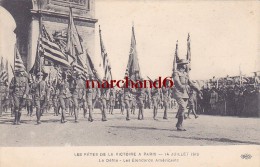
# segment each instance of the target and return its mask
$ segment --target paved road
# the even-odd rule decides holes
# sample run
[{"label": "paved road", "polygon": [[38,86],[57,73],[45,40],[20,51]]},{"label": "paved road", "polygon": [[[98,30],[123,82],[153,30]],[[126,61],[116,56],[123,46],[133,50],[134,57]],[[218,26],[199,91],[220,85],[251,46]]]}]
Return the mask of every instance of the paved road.
[{"label": "paved road", "polygon": [[108,122],[101,122],[101,115],[99,110],[95,110],[94,117],[94,122],[88,122],[81,112],[79,123],[74,123],[74,119],[72,116],[68,117],[68,122],[64,124],[60,124],[60,116],[55,116],[51,113],[44,114],[41,125],[36,125],[36,116],[30,117],[25,114],[25,110],[22,116],[22,125],[12,125],[12,118],[10,117],[10,113],[5,113],[0,119],[0,146],[89,146],[93,145],[106,146],[167,146],[171,145],[175,146],[192,145],[236,145],[255,144],[260,145],[260,118],[242,118],[234,117],[212,116],[201,115],[197,120],[193,118],[185,120],[184,124],[187,131],[183,132],[176,131],[175,126],[177,120],[174,116],[176,111],[171,110],[169,114],[169,120],[162,120],[163,112],[161,109],[158,114],[158,121],[152,120],[152,110],[147,109],[145,112],[145,120],[141,121],[137,119],[137,115],[131,115],[132,119],[129,121],[125,121],[125,115],[121,115],[119,110],[116,110],[114,115],[107,114],[108,118]]}]

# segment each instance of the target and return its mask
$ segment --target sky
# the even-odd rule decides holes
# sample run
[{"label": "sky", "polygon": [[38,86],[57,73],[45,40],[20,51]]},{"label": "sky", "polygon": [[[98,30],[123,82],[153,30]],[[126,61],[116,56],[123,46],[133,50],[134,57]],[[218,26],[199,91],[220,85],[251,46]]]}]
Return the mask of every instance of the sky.
[{"label": "sky", "polygon": [[[189,32],[191,37],[191,57],[192,61],[191,66],[192,69],[190,75],[192,79],[208,79],[214,76],[219,77],[238,75],[240,66],[243,74],[252,74],[251,72],[260,70],[260,7],[259,2],[251,1],[244,2],[230,1],[226,2],[222,1],[213,2],[201,1],[158,1],[152,0],[148,1],[142,0],[138,1],[132,0],[125,0],[121,1],[115,0],[96,0],[96,11],[95,16],[98,20],[96,27],[96,47],[94,61],[98,70],[102,75],[102,69],[99,65],[101,61],[100,48],[98,30],[98,25],[101,26],[103,41],[107,51],[112,69],[114,79],[122,79],[125,72],[129,55],[131,38],[131,26],[134,25],[137,45],[137,49],[141,72],[144,78],[148,76],[153,79],[159,76],[164,77],[171,75],[176,42],[178,39],[179,47],[179,58],[185,58],[187,50],[187,37]],[[7,57],[13,54],[13,47],[15,40],[15,35],[12,33],[15,27],[15,23],[9,13],[0,7],[0,55]]]},{"label": "sky", "polygon": [[[131,27],[134,23],[137,46],[137,50],[140,63],[141,72],[143,77],[148,76],[155,78],[159,76],[165,77],[171,74],[173,58],[175,50],[175,46],[177,39],[179,42],[179,56],[184,59],[187,51],[187,36],[189,32],[191,36],[191,57],[192,61],[191,68],[191,78],[196,79],[205,79],[212,78],[212,76],[221,77],[228,75],[239,75],[239,65],[243,73],[247,74],[254,71],[259,70],[260,45],[259,40],[260,36],[259,32],[260,20],[259,3],[253,2],[211,2],[201,1],[197,2],[163,1],[114,1],[96,0],[96,18],[99,20],[97,24],[101,25],[103,39],[111,63],[113,75],[117,77],[123,77],[126,67],[130,48],[131,32]],[[100,57],[99,39],[97,35],[96,58]]]}]

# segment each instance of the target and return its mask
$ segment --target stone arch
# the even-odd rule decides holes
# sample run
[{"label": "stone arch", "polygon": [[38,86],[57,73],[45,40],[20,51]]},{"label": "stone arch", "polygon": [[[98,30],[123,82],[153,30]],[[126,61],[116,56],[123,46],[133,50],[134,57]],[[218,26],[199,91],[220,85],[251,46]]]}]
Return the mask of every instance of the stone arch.
[{"label": "stone arch", "polygon": [[95,41],[95,23],[98,21],[95,18],[95,0],[29,0],[0,0],[0,5],[3,7],[12,15],[16,22],[17,27],[15,31],[16,36],[17,40],[17,47],[21,55],[25,65],[27,67],[27,71],[29,71],[33,65],[35,60],[38,37],[39,37],[39,20],[41,20],[41,24],[45,25],[46,28],[49,32],[60,31],[68,26],[69,11],[69,7],[73,7],[73,15],[75,23],[78,27],[78,31],[82,37],[82,38],[87,39],[83,43],[84,48],[88,50],[91,55],[94,55]]},{"label": "stone arch", "polygon": [[33,9],[33,0],[0,0],[0,5],[4,8],[11,14],[14,19],[16,23],[16,30],[15,28],[14,32],[16,35],[16,44],[19,51],[26,66],[28,65],[28,56],[30,45],[29,46],[30,28],[31,21],[32,19],[30,10]]}]

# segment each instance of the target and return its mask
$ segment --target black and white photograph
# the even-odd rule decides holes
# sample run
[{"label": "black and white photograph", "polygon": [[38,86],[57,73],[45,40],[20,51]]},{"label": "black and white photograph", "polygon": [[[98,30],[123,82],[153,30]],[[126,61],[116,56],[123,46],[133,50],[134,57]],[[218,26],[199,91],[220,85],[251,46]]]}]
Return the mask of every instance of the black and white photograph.
[{"label": "black and white photograph", "polygon": [[[0,166],[17,166],[14,155],[21,156],[18,162],[25,165],[31,158],[26,156],[26,149],[31,149],[27,153],[39,159],[44,155],[31,152],[33,148],[45,149],[60,148],[66,158],[72,151],[73,160],[86,157],[76,164],[70,163],[68,158],[57,164],[57,166],[85,166],[89,161],[95,166],[183,166],[185,161],[192,163],[194,156],[206,161],[209,155],[203,154],[204,148],[223,149],[221,154],[210,152],[217,166],[228,165],[218,160],[222,154],[222,160],[227,154],[224,149],[229,147],[237,161],[229,159],[234,165],[258,166],[260,154],[260,24],[260,1],[197,1],[145,0],[0,0]],[[46,150],[46,163],[55,157],[62,160],[62,155],[55,155]],[[194,159],[197,166],[214,165]],[[42,162],[33,166],[47,166]],[[66,148],[74,150],[66,153]],[[85,148],[85,152],[79,151]],[[179,150],[190,150],[185,152]],[[103,154],[102,149],[106,150]]]}]

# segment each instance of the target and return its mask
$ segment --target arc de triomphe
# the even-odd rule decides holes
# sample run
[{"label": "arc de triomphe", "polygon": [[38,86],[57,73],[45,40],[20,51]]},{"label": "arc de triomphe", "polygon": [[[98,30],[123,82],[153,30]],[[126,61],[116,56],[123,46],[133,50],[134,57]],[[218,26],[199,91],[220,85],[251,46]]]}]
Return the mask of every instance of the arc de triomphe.
[{"label": "arc de triomphe", "polygon": [[33,65],[35,60],[36,52],[37,42],[39,35],[39,21],[41,17],[42,23],[46,28],[49,34],[52,35],[58,32],[60,32],[59,34],[63,34],[62,32],[65,32],[68,26],[69,16],[69,7],[73,8],[74,21],[77,27],[78,32],[83,41],[82,42],[84,49],[87,49],[90,55],[94,55],[95,49],[95,23],[98,21],[95,18],[95,0],[0,0],[0,5],[10,12],[13,17],[15,21],[17,26],[15,31],[17,39],[17,46],[28,71]]}]

